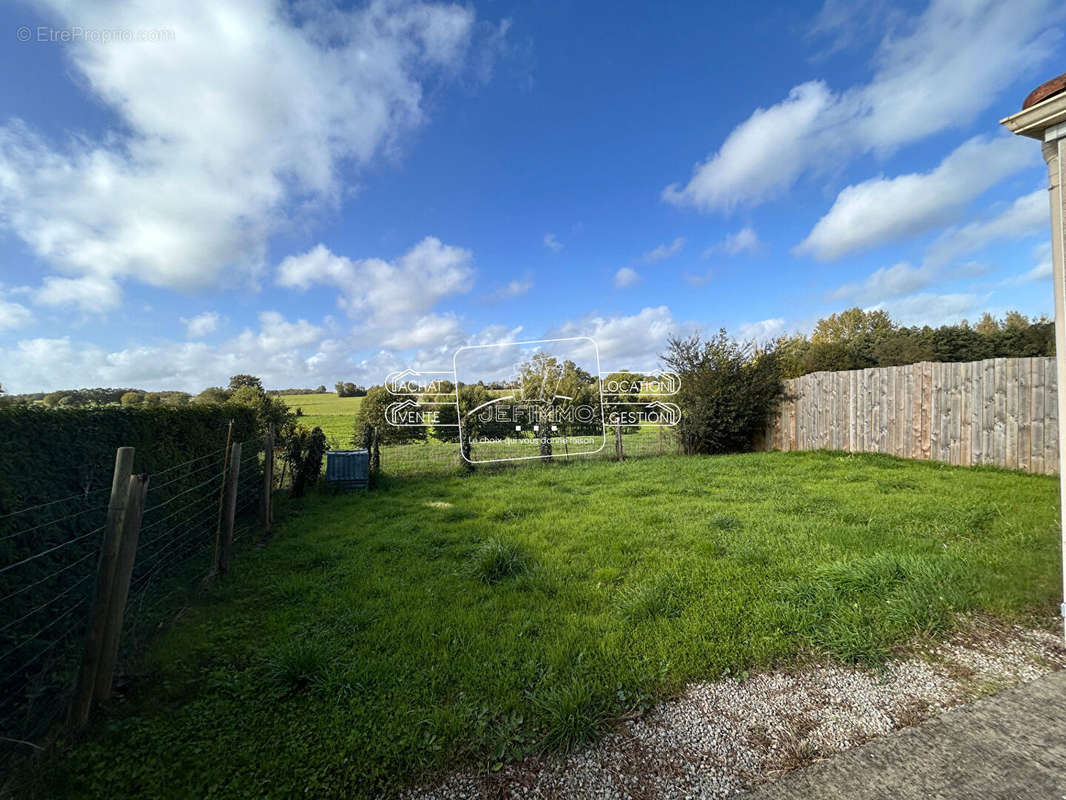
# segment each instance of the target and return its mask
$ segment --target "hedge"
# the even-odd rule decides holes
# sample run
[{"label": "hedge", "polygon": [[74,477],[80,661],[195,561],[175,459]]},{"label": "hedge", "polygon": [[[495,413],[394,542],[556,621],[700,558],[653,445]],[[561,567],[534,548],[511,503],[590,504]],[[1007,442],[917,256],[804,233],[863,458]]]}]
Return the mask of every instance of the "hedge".
[{"label": "hedge", "polygon": [[[234,404],[150,408],[109,406],[83,409],[50,409],[38,406],[0,407],[0,697],[0,736],[26,738],[45,727],[58,706],[57,694],[67,689],[80,654],[79,644],[87,615],[106,514],[116,450],[124,446],[135,447],[134,472],[163,473],[149,488],[149,504],[174,495],[222,468],[229,421],[233,421],[232,442],[252,441],[260,435],[255,408]],[[165,510],[180,510],[166,525],[182,524],[181,502],[175,502]],[[217,466],[195,473],[214,462],[210,455],[217,454]]]}]

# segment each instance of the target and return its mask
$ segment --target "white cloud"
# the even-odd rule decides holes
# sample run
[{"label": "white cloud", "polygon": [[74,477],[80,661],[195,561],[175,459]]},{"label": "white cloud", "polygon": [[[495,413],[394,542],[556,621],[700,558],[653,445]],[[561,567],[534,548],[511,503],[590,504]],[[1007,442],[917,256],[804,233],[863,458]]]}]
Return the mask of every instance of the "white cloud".
[{"label": "white cloud", "polygon": [[186,334],[188,338],[201,338],[215,331],[218,327],[220,319],[219,314],[215,312],[204,312],[189,319],[181,318],[181,322],[186,325]]},{"label": "white cloud", "polygon": [[929,248],[926,258],[930,263],[945,264],[961,255],[979,250],[993,241],[1000,239],[1014,239],[1040,233],[1046,234],[1050,229],[1048,193],[1046,189],[1039,189],[1031,193],[1018,198],[1000,214],[990,219],[975,222],[945,231]]},{"label": "white cloud", "polygon": [[776,338],[782,334],[785,328],[785,320],[781,318],[772,318],[759,321],[743,323],[737,329],[736,338],[743,342],[754,341],[763,343]]},{"label": "white cloud", "polygon": [[376,258],[352,259],[337,255],[321,244],[304,254],[286,257],[278,267],[277,284],[286,287],[305,289],[317,284],[330,286],[339,290],[339,302],[352,318],[359,320],[366,335],[373,334],[375,343],[382,339],[422,341],[416,330],[457,330],[457,326],[445,323],[445,318],[433,316],[429,313],[442,298],[469,291],[473,282],[472,253],[468,250],[444,244],[436,237],[427,237],[392,262]]},{"label": "white cloud", "polygon": [[306,253],[286,257],[279,266],[276,281],[280,286],[305,290],[317,283],[331,285],[344,290],[349,290],[357,280],[355,262],[345,257],[335,255],[324,245],[320,243]]},{"label": "white cloud", "polygon": [[903,15],[901,11],[891,8],[885,0],[826,0],[807,34],[812,37],[827,37],[831,40],[828,49],[819,54],[819,59],[862,45],[876,36],[894,30]]},{"label": "white cloud", "polygon": [[873,303],[914,292],[931,284],[937,278],[937,270],[927,267],[914,267],[904,261],[892,266],[878,269],[860,283],[850,283],[840,287],[829,294],[829,299],[861,303]]},{"label": "white cloud", "polygon": [[730,134],[714,156],[694,169],[692,177],[684,187],[672,184],[663,190],[662,199],[679,206],[692,206],[700,210],[723,209],[728,210],[742,203],[757,203],[770,198],[792,185],[806,167],[801,153],[813,146],[796,141],[810,136],[818,121],[832,106],[834,99],[827,86],[821,81],[813,81],[794,87],[785,101],[769,108],[759,108]]},{"label": "white cloud", "polygon": [[260,330],[257,334],[246,328],[236,339],[242,350],[248,351],[257,350],[266,353],[283,351],[287,348],[299,348],[308,346],[319,340],[323,334],[322,329],[302,319],[294,323],[289,323],[279,311],[264,311],[259,313]]},{"label": "white cloud", "polygon": [[855,157],[869,153],[883,158],[902,146],[937,133],[966,125],[996,100],[998,94],[1023,76],[1036,77],[1036,69],[1056,54],[1060,32],[1053,26],[1063,19],[1063,6],[1050,0],[1018,0],[1009,4],[991,0],[933,0],[924,12],[899,31],[887,31],[872,59],[873,75],[869,82],[838,93],[817,79],[795,86],[784,100],[772,106],[759,108],[728,135],[718,150],[695,169],[686,185],[673,184],[662,191],[665,201],[702,210],[726,209],[763,202],[789,189],[802,174],[837,169]]},{"label": "white cloud", "polygon": [[1034,281],[1049,281],[1053,275],[1051,242],[1040,243],[1033,251],[1033,258],[1036,262],[1035,266],[1020,274],[1002,281],[1001,286],[1013,286]]},{"label": "white cloud", "polygon": [[1006,176],[1032,163],[1034,154],[1031,147],[1009,135],[990,139],[975,137],[962,144],[930,172],[905,174],[892,178],[875,178],[844,188],[826,215],[821,218],[804,241],[795,248],[795,254],[811,254],[821,260],[830,260],[896,239],[906,238],[936,227],[955,217],[977,196]]},{"label": "white cloud", "polygon": [[723,241],[712,245],[703,252],[703,257],[707,258],[715,254],[724,252],[729,255],[737,255],[745,252],[752,253],[757,252],[762,245],[754,229],[750,226],[746,226],[738,231],[727,235]]},{"label": "white cloud", "polygon": [[29,309],[22,305],[5,299],[1,290],[0,292],[0,331],[20,328],[29,325],[33,320],[33,316]]},{"label": "white cloud", "polygon": [[646,263],[653,263],[664,260],[671,257],[681,251],[684,246],[686,241],[684,237],[677,237],[670,243],[661,244],[645,254],[642,259]]},{"label": "white cloud", "polygon": [[200,342],[166,341],[109,351],[96,345],[72,341],[69,337],[24,339],[8,350],[0,367],[0,383],[13,392],[43,391],[80,386],[132,386],[149,389],[178,389],[195,392],[209,385],[224,384],[230,375],[245,372],[260,375],[268,386],[280,387],[306,385],[305,381],[325,382],[327,376],[314,374],[300,351],[318,343],[324,333],[322,329],[304,320],[289,322],[279,312],[267,311],[259,314],[259,330],[247,329],[237,336],[216,346]]},{"label": "white cloud", "polygon": [[466,338],[458,318],[453,314],[428,314],[390,333],[383,339],[382,344],[387,347],[398,349],[423,348],[431,346],[443,346],[447,349],[457,347]]},{"label": "white cloud", "polygon": [[697,275],[698,274],[684,273],[682,276],[683,280],[695,287],[701,287],[707,285],[712,279],[713,275],[712,270],[707,270],[705,273]]},{"label": "white cloud", "polygon": [[971,293],[960,293],[942,294],[921,293],[871,305],[865,310],[886,310],[896,323],[908,326],[915,325],[929,325],[935,327],[947,324],[955,324],[973,315],[978,309],[978,304],[988,298],[981,298]]},{"label": "white cloud", "polygon": [[558,241],[554,233],[546,233],[543,237],[543,242],[544,246],[556,252],[560,251],[564,245]]},{"label": "white cloud", "polygon": [[696,326],[677,322],[667,306],[645,307],[636,315],[607,317],[591,314],[576,320],[569,321],[549,331],[545,336],[552,337],[587,336],[595,339],[599,347],[601,370],[607,372],[621,369],[650,370],[661,366],[659,355],[665,351],[670,335],[684,335],[694,332]]},{"label": "white cloud", "polygon": [[[47,391],[78,386],[127,386],[155,390],[177,389],[196,393],[210,385],[224,385],[232,374],[249,373],[260,376],[268,388],[330,385],[341,378],[368,385],[382,383],[387,374],[405,366],[421,369],[449,369],[453,351],[462,344],[486,344],[515,340],[522,328],[490,325],[475,333],[465,334],[445,315],[429,315],[416,320],[403,331],[396,331],[388,342],[381,340],[368,356],[358,334],[338,331],[328,317],[321,326],[302,319],[292,321],[276,310],[260,312],[257,324],[221,342],[163,340],[141,345],[110,349],[65,337],[23,339],[5,350],[0,366],[0,384],[9,392]],[[410,347],[419,349],[409,356],[396,351]]]},{"label": "white cloud", "polygon": [[518,297],[527,293],[533,288],[534,282],[529,279],[522,279],[511,281],[490,294],[487,299],[491,302],[497,302]]},{"label": "white cloud", "polygon": [[640,282],[641,278],[639,274],[633,269],[629,267],[623,267],[616,272],[614,278],[614,286],[619,289],[628,288]]},{"label": "white cloud", "polygon": [[52,276],[45,277],[41,288],[32,293],[35,303],[48,306],[75,306],[88,313],[103,313],[117,308],[121,303],[121,289],[115,281],[105,277],[90,275],[80,278],[68,278]]},{"label": "white cloud", "polygon": [[[877,269],[862,281],[848,283],[827,294],[829,300],[872,303],[908,294],[930,286],[943,278],[956,278],[976,275],[989,270],[986,265],[973,261],[957,263],[959,257],[982,248],[999,239],[1022,238],[1048,229],[1047,190],[1039,190],[1018,198],[999,214],[947,230],[927,247],[921,265],[915,266],[905,262]],[[1037,261],[1045,260],[1050,264],[1050,247],[1046,242],[1038,248]],[[1030,273],[1007,280],[1013,282],[1029,280],[1028,276],[1039,277],[1042,266],[1038,264]]]},{"label": "white cloud", "polygon": [[207,0],[176,0],[147,4],[106,0],[90,4],[64,0],[40,0],[57,24],[92,29],[171,29],[175,39],[165,42],[75,42],[62,47],[79,84],[117,117],[116,129],[95,142],[79,136],[57,147],[16,120],[0,126],[0,221],[24,240],[39,257],[68,273],[105,279],[131,278],[157,286],[181,289],[239,283],[253,277],[263,263],[267,237],[287,222],[294,204],[304,211],[339,202],[347,184],[341,174],[342,165],[364,165],[396,147],[398,137],[423,122],[423,85],[432,75],[452,75],[465,64],[474,26],[474,12],[465,6],[371,0],[368,6],[345,11],[314,3],[301,5],[298,16],[279,3],[239,0],[221,5]]}]

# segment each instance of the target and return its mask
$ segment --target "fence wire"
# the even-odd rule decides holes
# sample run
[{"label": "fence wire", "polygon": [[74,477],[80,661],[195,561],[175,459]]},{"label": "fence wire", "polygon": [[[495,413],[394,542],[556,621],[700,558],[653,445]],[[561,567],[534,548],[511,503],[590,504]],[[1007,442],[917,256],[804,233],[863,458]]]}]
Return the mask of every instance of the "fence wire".
[{"label": "fence wire", "polygon": [[[383,475],[398,477],[413,477],[457,474],[465,471],[457,443],[429,439],[405,444],[380,445],[380,469]],[[624,429],[621,436],[624,459],[656,457],[680,453],[680,444],[675,428],[643,426]],[[615,432],[609,428],[602,442],[597,436],[591,445],[586,442],[574,443],[556,441],[553,446],[552,461],[617,460]],[[475,469],[488,472],[545,465],[545,461],[539,457],[520,460],[490,461],[475,464]],[[473,461],[497,457],[500,449],[474,443],[471,447]],[[530,455],[535,446],[516,444],[511,450],[504,452],[502,456]],[[581,451],[595,450],[589,454]]]},{"label": "fence wire", "polygon": [[[14,754],[22,753],[63,717],[82,657],[107,520],[110,485],[81,491],[59,499],[29,498],[21,508],[0,508],[0,765]],[[122,671],[130,668],[148,632],[158,627],[188,592],[196,588],[211,568],[228,470],[228,449],[220,448],[151,474],[124,618],[119,661],[119,684]],[[237,531],[254,530],[253,519],[263,495],[263,440],[243,442],[236,487]]]}]

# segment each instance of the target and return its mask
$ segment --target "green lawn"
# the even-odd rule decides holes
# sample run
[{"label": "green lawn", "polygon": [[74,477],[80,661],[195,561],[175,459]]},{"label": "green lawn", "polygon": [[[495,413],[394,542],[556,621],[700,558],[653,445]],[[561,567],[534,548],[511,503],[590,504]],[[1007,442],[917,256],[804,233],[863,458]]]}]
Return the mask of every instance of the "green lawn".
[{"label": "green lawn", "polygon": [[620,714],[647,706],[695,679],[711,679],[826,656],[848,662],[876,663],[917,634],[940,634],[960,611],[986,612],[1010,619],[1052,614],[1059,591],[1056,477],[837,453],[764,453],[721,457],[672,456],[623,462],[581,462],[482,475],[398,481],[367,495],[312,495],[293,507],[267,547],[240,555],[232,578],[200,598],[155,644],[127,701],[61,757],[42,763],[41,797],[359,797],[390,793],[420,777],[461,764],[486,768],[537,750],[570,749],[597,736]]},{"label": "green lawn", "polygon": [[281,397],[291,409],[301,408],[304,416],[298,419],[302,425],[312,428],[316,426],[321,427],[332,447],[345,448],[349,447],[354,425],[354,419],[362,397],[340,398],[335,393],[313,394],[287,395]]}]

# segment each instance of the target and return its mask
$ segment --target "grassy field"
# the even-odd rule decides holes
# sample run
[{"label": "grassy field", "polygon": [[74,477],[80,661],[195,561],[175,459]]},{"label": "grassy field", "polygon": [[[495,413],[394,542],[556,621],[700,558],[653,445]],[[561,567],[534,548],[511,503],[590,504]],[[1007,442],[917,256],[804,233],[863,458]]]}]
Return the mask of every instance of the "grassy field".
[{"label": "grassy field", "polygon": [[534,751],[571,749],[597,736],[620,715],[646,707],[696,679],[710,679],[822,657],[874,665],[915,636],[941,634],[959,612],[984,612],[1010,619],[1053,613],[1059,589],[1056,477],[833,453],[760,454],[561,464],[475,477],[396,481],[368,495],[313,495],[292,507],[268,546],[240,561],[235,575],[197,601],[158,639],[124,703],[61,756],[42,763],[39,797],[376,797],[459,763],[487,769]]},{"label": "grassy field", "polygon": [[293,409],[298,408],[302,409],[304,416],[299,419],[300,423],[310,428],[321,427],[332,447],[345,448],[349,446],[354,426],[354,418],[362,398],[358,397],[342,398],[333,393],[317,394],[283,395],[283,400]]}]

